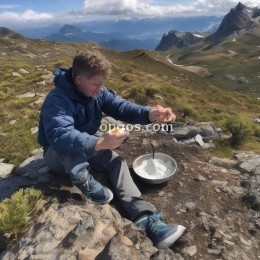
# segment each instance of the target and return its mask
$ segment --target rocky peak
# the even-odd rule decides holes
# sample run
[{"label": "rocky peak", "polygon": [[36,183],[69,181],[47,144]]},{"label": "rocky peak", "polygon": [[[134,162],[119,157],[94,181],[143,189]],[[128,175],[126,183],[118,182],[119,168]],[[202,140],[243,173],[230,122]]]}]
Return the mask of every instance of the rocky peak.
[{"label": "rocky peak", "polygon": [[243,4],[242,4],[240,1],[236,7],[231,9],[232,10],[236,12],[239,12],[244,10],[248,10],[248,7]]},{"label": "rocky peak", "polygon": [[252,29],[254,27],[258,25],[260,29],[260,21],[256,19],[255,19],[260,13],[260,9],[256,8],[250,8],[246,6],[240,2],[236,7],[231,9],[229,13],[225,16],[217,31],[213,34],[208,37],[207,37],[206,41],[212,42],[213,43],[217,43],[221,41],[225,38],[232,35],[233,34],[238,34],[243,31]]},{"label": "rocky peak", "polygon": [[16,38],[20,37],[18,38],[23,38],[23,36],[5,27],[0,27],[0,37],[7,37],[12,38]]},{"label": "rocky peak", "polygon": [[156,50],[160,50],[164,51],[167,50],[172,47],[182,48],[195,43],[202,41],[205,38],[202,35],[189,32],[179,32],[175,30],[172,30],[167,33],[164,34],[159,44],[156,48]]},{"label": "rocky peak", "polygon": [[61,27],[59,32],[62,34],[66,35],[67,34],[73,34],[82,33],[83,31],[83,30],[79,28],[72,25],[69,25],[67,24]]}]

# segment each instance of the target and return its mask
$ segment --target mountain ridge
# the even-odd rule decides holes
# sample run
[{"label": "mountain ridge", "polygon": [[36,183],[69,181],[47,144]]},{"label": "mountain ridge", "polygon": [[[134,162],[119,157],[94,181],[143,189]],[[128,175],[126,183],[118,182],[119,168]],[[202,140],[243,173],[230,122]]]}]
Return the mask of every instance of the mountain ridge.
[{"label": "mountain ridge", "polygon": [[183,48],[190,45],[203,41],[205,37],[205,33],[195,32],[194,33],[190,32],[180,32],[176,30],[172,30],[165,34],[164,34],[159,44],[156,48],[155,50],[165,51],[173,47],[179,48]]},{"label": "mountain ridge", "polygon": [[256,27],[260,29],[260,9],[256,8],[250,8],[239,2],[239,3],[236,7],[232,8],[228,14],[224,17],[217,31],[211,35],[206,38],[205,41],[210,43],[215,44],[219,43],[226,38],[231,36],[235,34],[236,35],[253,29]]},{"label": "mountain ridge", "polygon": [[9,29],[9,28],[4,27],[0,27],[0,37],[4,37],[15,38],[25,38],[24,36],[14,31]]}]

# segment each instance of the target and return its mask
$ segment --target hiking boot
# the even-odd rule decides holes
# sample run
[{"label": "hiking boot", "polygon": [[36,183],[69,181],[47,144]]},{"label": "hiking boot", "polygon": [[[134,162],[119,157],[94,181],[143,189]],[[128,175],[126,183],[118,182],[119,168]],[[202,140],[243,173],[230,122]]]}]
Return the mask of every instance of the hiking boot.
[{"label": "hiking boot", "polygon": [[99,182],[94,179],[92,175],[88,173],[89,174],[84,174],[80,180],[74,180],[73,183],[76,186],[83,192],[85,196],[93,202],[100,205],[107,204],[113,199],[113,195],[112,191],[108,188],[104,186],[102,186]]},{"label": "hiking boot", "polygon": [[160,220],[161,215],[162,217],[162,213],[158,214],[155,213],[153,214],[140,219],[135,222],[135,225],[145,230],[147,236],[153,243],[153,245],[159,249],[170,247],[175,241],[181,237],[186,228],[185,227],[181,225],[177,225],[169,226],[161,221]]}]

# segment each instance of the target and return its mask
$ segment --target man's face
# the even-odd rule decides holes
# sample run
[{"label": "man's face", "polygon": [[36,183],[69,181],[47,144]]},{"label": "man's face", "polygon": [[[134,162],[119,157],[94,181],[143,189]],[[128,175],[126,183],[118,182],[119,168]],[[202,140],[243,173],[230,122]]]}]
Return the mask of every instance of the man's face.
[{"label": "man's face", "polygon": [[84,96],[89,97],[94,97],[100,92],[102,92],[103,88],[103,83],[105,80],[103,76],[104,75],[96,75],[90,78],[89,78],[85,75],[78,75],[75,79],[75,83],[79,92],[83,94]]}]

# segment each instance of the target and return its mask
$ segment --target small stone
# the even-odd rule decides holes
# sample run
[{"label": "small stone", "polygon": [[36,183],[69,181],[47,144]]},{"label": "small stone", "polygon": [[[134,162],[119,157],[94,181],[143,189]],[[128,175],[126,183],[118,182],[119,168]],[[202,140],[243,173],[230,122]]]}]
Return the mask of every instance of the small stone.
[{"label": "small stone", "polygon": [[240,183],[241,187],[248,188],[252,187],[251,186],[251,182],[248,180],[244,180],[240,181]]},{"label": "small stone", "polygon": [[12,76],[15,77],[24,77],[22,75],[16,72],[12,72]]},{"label": "small stone", "polygon": [[182,187],[185,185],[180,181],[180,182],[177,183]]},{"label": "small stone", "polygon": [[39,98],[39,99],[32,103],[35,104],[42,104],[44,102],[44,98],[42,97]]},{"label": "small stone", "polygon": [[235,246],[235,243],[230,241],[226,239],[223,239],[224,244],[228,245],[229,246]]},{"label": "small stone", "polygon": [[222,173],[227,173],[228,171],[228,170],[224,168],[220,170]]},{"label": "small stone", "polygon": [[202,136],[199,134],[197,134],[194,139],[196,140],[194,141],[202,147],[204,147],[204,142]]},{"label": "small stone", "polygon": [[26,70],[21,68],[20,70],[19,68],[19,73],[24,74],[28,74],[30,73]]},{"label": "small stone", "polygon": [[225,239],[230,240],[234,239],[233,238],[232,236],[228,234],[224,234]]},{"label": "small stone", "polygon": [[188,164],[183,162],[182,165],[184,169],[184,170],[188,170],[189,168]]},{"label": "small stone", "polygon": [[209,162],[211,164],[224,167],[228,168],[232,168],[238,165],[238,162],[236,160],[232,160],[225,158],[212,157]]},{"label": "small stone", "polygon": [[201,175],[199,175],[193,178],[195,179],[193,180],[198,181],[206,181],[206,178]]},{"label": "small stone", "polygon": [[225,186],[229,183],[226,181],[212,180],[211,182],[215,185],[220,185]]},{"label": "small stone", "polygon": [[221,210],[220,206],[218,204],[214,203],[213,204],[211,208],[210,212],[217,213],[219,213]]},{"label": "small stone", "polygon": [[251,156],[251,158],[245,161],[239,166],[240,168],[241,169],[247,172],[251,173],[255,173],[256,170],[259,166],[260,168],[260,155],[253,155],[255,156]]},{"label": "small stone", "polygon": [[253,223],[249,223],[249,227],[248,230],[250,234],[254,236],[255,235],[256,235],[258,231],[256,225]]},{"label": "small stone", "polygon": [[188,255],[189,256],[194,256],[197,252],[197,247],[194,245],[183,249],[183,253]]},{"label": "small stone", "polygon": [[214,235],[214,238],[220,240],[223,238],[223,231],[219,229],[217,229]]},{"label": "small stone", "polygon": [[121,242],[127,246],[129,247],[133,246],[133,242],[127,237],[126,236],[122,236],[121,238]]},{"label": "small stone", "polygon": [[38,127],[33,127],[35,128],[31,128],[30,130],[32,134],[36,134],[38,131]]},{"label": "small stone", "polygon": [[207,251],[209,254],[216,255],[221,255],[222,254],[221,250],[217,249],[207,249]]},{"label": "small stone", "polygon": [[161,191],[157,194],[161,197],[163,197],[167,194],[166,193],[165,191]]},{"label": "small stone", "polygon": [[29,92],[16,96],[21,99],[24,98],[30,98],[35,97],[35,92]]},{"label": "small stone", "polygon": [[245,192],[245,188],[236,186],[230,186],[230,187],[235,193],[239,194],[243,194]]},{"label": "small stone", "polygon": [[11,174],[14,168],[14,165],[6,163],[1,162],[0,165],[0,179],[3,178],[5,178]]},{"label": "small stone", "polygon": [[232,189],[230,187],[226,186],[219,186],[218,189],[230,195],[234,194],[233,193]]},{"label": "small stone", "polygon": [[157,141],[153,140],[152,139],[152,144],[154,147],[158,147],[159,145]]},{"label": "small stone", "polygon": [[43,81],[37,82],[36,85],[39,86],[45,86],[46,85],[46,81],[44,79]]},{"label": "small stone", "polygon": [[9,120],[9,125],[13,125],[18,121],[16,120],[11,120],[10,122]]},{"label": "small stone", "polygon": [[42,80],[48,82],[46,83],[51,83],[52,82],[54,77],[52,73],[49,74],[40,76],[42,77],[41,78]]},{"label": "small stone", "polygon": [[193,210],[197,207],[196,206],[193,202],[188,202],[184,204],[186,205],[185,206],[187,210]]},{"label": "small stone", "polygon": [[151,144],[150,143],[148,139],[146,138],[144,139],[143,140],[141,145],[143,146],[147,146]]},{"label": "small stone", "polygon": [[233,169],[229,169],[229,173],[233,175],[240,175],[241,172],[237,170]]},{"label": "small stone", "polygon": [[214,187],[214,188],[217,193],[221,193],[221,191],[218,187]]},{"label": "small stone", "polygon": [[46,65],[37,65],[36,68],[40,70],[45,69],[46,69]]},{"label": "small stone", "polygon": [[245,245],[249,247],[253,246],[252,245],[252,241],[250,240],[245,240],[241,235],[240,237],[240,241]]}]

